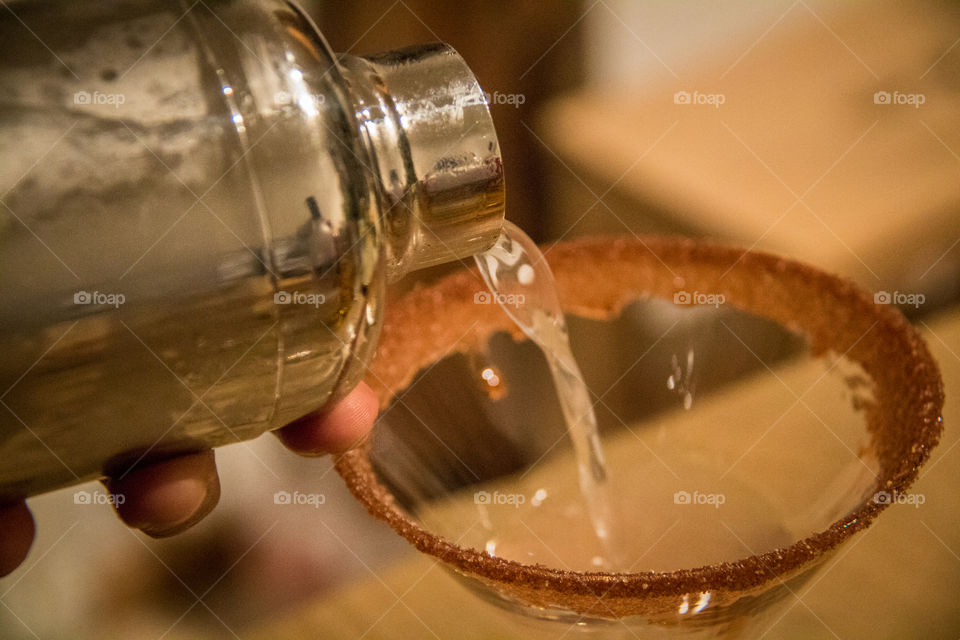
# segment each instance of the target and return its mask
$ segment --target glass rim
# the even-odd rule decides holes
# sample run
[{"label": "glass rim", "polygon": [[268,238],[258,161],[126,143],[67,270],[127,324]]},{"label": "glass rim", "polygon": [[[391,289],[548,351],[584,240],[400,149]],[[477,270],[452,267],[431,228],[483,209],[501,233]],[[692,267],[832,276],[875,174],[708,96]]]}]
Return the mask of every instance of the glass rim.
[{"label": "glass rim", "polygon": [[[546,247],[564,313],[598,319],[616,317],[627,304],[650,296],[676,301],[676,293],[693,291],[723,294],[725,304],[775,321],[809,340],[814,357],[833,351],[859,363],[875,383],[875,402],[863,409],[872,450],[880,465],[875,490],[899,495],[911,485],[941,435],[944,392],[939,369],[915,327],[894,306],[880,303],[853,282],[780,256],[679,237],[640,236],[583,238]],[[786,581],[816,566],[829,552],[866,527],[892,502],[868,498],[825,529],[778,549],[734,561],[666,572],[579,572],[507,560],[455,544],[425,529],[398,506],[391,493],[379,480],[371,464],[369,441],[337,457],[335,466],[351,493],[377,518],[384,521],[420,551],[528,606],[569,610],[578,614],[608,618],[651,615],[675,609],[678,598],[709,591],[712,605],[728,604]],[[384,407],[411,383],[417,373],[442,357],[481,345],[495,332],[506,331],[519,338],[523,335],[495,305],[475,305],[474,294],[487,290],[475,269],[454,272],[430,286],[416,288],[389,306],[376,355],[366,378]],[[424,327],[423,318],[453,320]]]}]

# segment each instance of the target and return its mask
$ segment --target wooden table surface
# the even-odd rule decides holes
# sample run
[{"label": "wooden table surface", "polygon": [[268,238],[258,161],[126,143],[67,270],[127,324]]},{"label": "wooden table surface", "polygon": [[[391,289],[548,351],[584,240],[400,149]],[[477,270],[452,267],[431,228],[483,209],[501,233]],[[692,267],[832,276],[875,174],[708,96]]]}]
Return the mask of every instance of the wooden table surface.
[{"label": "wooden table surface", "polygon": [[[960,252],[951,251],[960,235],[960,129],[957,125],[960,11],[955,2],[880,0],[873,2],[837,3],[817,14],[799,2],[756,43],[735,41],[730,49],[706,54],[694,70],[641,87],[588,88],[544,106],[535,127],[547,148],[563,161],[555,202],[551,202],[551,235],[644,230],[653,216],[675,224],[671,231],[720,237],[795,257],[853,278],[868,288],[925,292],[929,302],[941,289],[955,294]],[[596,204],[597,196],[608,194],[609,204]],[[571,172],[591,186],[588,194]],[[694,99],[715,100],[715,104],[694,104]]]}]

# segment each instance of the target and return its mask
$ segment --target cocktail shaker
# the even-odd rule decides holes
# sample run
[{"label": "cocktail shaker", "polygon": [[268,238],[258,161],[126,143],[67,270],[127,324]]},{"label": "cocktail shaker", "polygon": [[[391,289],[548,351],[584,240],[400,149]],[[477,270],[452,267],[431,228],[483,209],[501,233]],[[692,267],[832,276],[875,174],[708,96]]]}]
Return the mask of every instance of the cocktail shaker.
[{"label": "cocktail shaker", "polygon": [[275,0],[210,0],[194,3],[154,2],[10,3],[0,25],[0,503],[127,469],[137,463],[256,437],[345,395],[363,375],[381,325],[385,284],[414,269],[471,256],[493,245],[503,220],[504,186],[499,148],[484,95],[464,61],[446,44],[426,45],[369,57],[335,56],[308,17],[294,3]]}]

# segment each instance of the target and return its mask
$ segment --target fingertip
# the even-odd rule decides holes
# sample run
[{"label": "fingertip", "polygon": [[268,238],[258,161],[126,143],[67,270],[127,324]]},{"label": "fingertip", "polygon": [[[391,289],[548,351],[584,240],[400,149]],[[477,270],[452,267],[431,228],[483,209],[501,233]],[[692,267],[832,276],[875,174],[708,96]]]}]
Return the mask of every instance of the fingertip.
[{"label": "fingertip", "polygon": [[122,477],[106,479],[105,484],[115,497],[113,502],[118,515],[128,526],[139,529],[151,537],[159,538],[171,536],[186,530],[204,518],[217,504],[220,494],[220,483],[216,468],[214,452],[209,450],[193,454],[188,454],[135,469]]},{"label": "fingertip", "polygon": [[355,446],[364,439],[372,427],[378,414],[379,404],[376,394],[369,386],[361,382],[343,399],[331,408],[310,414],[274,432],[286,447],[302,455],[318,455],[343,452]]},{"label": "fingertip", "polygon": [[6,576],[15,570],[25,559],[34,540],[36,531],[35,524],[31,513],[24,501],[0,507],[0,577]]}]

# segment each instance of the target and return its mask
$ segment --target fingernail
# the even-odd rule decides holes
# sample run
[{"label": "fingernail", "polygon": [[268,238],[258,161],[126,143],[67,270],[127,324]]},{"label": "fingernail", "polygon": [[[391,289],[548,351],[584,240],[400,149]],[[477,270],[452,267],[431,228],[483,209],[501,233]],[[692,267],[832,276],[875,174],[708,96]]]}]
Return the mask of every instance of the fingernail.
[{"label": "fingernail", "polygon": [[163,538],[175,535],[191,527],[207,515],[218,502],[220,491],[219,483],[216,479],[209,483],[193,478],[189,478],[178,481],[182,484],[179,490],[184,495],[195,495],[195,505],[183,518],[173,521],[137,523],[137,527],[147,535],[154,538]]}]

